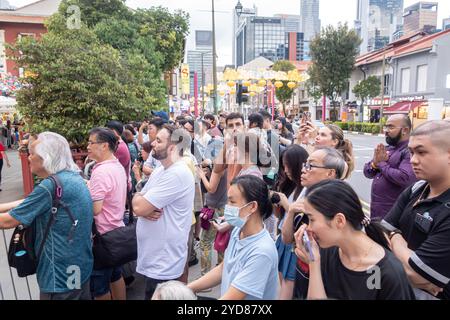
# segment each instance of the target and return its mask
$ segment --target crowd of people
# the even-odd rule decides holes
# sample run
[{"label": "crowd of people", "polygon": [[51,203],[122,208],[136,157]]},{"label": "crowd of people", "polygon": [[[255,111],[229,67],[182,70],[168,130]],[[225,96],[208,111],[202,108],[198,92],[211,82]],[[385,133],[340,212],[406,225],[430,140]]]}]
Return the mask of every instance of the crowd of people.
[{"label": "crowd of people", "polygon": [[[220,284],[220,299],[232,300],[347,299],[388,299],[401,300],[424,299],[450,299],[450,121],[427,121],[412,132],[409,117],[398,115],[389,118],[384,129],[388,146],[381,144],[375,148],[373,159],[364,166],[364,175],[372,180],[371,216],[365,215],[358,195],[347,181],[355,167],[352,145],[338,126],[329,123],[318,129],[306,115],[297,126],[292,118],[274,117],[266,111],[250,114],[246,122],[241,113],[208,114],[201,118],[184,115],[172,119],[162,110],[147,121],[124,124],[115,120],[89,132],[86,164],[82,173],[74,163],[68,143],[64,137],[52,132],[44,132],[29,140],[29,160],[32,173],[43,179],[26,199],[0,205],[0,229],[34,225],[37,234],[35,246],[44,244],[36,273],[42,299],[75,299],[126,300],[126,286],[133,283],[135,271],[145,278],[145,299],[195,299]],[[134,216],[137,220],[136,228],[137,260],[106,267],[95,254],[96,239],[129,224]],[[62,209],[48,233],[44,235],[51,212],[55,187],[50,180],[56,175],[62,184],[62,201],[73,210],[70,217]],[[77,287],[68,287],[67,270],[72,266],[80,266],[80,278]],[[188,283],[189,268],[200,260],[201,277]]]}]

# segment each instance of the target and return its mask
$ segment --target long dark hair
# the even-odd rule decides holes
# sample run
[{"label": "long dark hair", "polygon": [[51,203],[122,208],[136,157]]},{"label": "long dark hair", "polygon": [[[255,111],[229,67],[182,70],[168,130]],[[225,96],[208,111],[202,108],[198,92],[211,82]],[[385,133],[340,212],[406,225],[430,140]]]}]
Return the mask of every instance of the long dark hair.
[{"label": "long dark hair", "polygon": [[273,207],[269,195],[269,191],[267,185],[261,181],[261,179],[255,176],[251,175],[244,175],[236,178],[232,180],[231,185],[237,185],[239,189],[248,203],[254,201],[258,203],[258,209],[261,216],[264,221],[271,216]]},{"label": "long dark hair", "polygon": [[[350,224],[355,230],[362,230],[365,217],[359,197],[349,184],[341,180],[325,180],[314,185],[308,188],[306,194],[306,199],[312,206],[329,220],[333,219],[336,214],[342,213]],[[366,234],[373,240],[385,248],[390,250],[388,242],[385,235],[385,229],[381,226],[380,221],[371,221],[369,225],[365,227]]]},{"label": "long dark hair", "polygon": [[[292,145],[283,151],[282,156],[281,155],[282,160],[280,164],[279,178],[275,186],[275,190],[284,194],[288,197],[294,192],[294,199],[297,199],[301,192],[303,188],[300,181],[301,173],[303,165],[307,161],[308,155],[307,151],[302,147],[298,145]],[[293,180],[291,180],[287,177],[286,173],[285,162],[290,169],[292,176]]]}]

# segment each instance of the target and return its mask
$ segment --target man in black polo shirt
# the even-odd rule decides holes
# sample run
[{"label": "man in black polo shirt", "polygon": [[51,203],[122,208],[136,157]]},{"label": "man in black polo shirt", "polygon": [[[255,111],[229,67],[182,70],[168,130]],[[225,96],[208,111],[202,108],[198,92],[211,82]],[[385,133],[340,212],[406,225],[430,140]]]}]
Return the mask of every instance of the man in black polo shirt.
[{"label": "man in black polo shirt", "polygon": [[[393,207],[383,221],[384,226],[390,231],[390,238],[392,251],[402,263],[413,287],[423,290],[442,299],[450,300],[450,138],[450,121],[428,121],[412,132],[409,147],[411,154],[411,163],[415,174],[420,181],[402,193]],[[416,290],[419,299],[423,296],[421,290]]]}]

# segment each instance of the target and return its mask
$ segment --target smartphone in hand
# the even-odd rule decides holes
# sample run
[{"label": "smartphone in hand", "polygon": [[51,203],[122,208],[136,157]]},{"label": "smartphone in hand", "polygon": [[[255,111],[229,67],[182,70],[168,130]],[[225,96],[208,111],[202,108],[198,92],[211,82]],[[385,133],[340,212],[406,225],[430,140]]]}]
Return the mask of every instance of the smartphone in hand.
[{"label": "smartphone in hand", "polygon": [[303,234],[303,243],[307,252],[308,252],[310,261],[314,261],[314,255],[313,255],[311,242],[308,235],[307,234],[306,229],[305,232]]}]

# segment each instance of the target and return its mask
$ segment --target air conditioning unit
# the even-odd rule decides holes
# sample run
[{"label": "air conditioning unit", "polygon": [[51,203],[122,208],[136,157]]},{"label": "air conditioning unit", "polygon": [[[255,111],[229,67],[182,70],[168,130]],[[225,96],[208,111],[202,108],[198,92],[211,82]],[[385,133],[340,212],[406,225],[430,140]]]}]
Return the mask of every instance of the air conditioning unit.
[{"label": "air conditioning unit", "polygon": [[430,53],[434,54],[438,54],[437,53],[438,46],[435,42],[432,46]]}]

